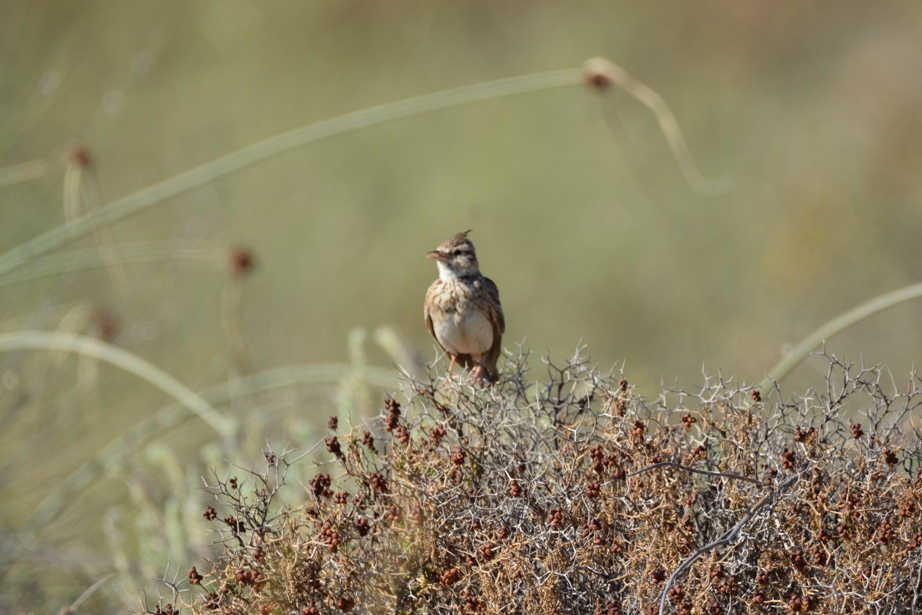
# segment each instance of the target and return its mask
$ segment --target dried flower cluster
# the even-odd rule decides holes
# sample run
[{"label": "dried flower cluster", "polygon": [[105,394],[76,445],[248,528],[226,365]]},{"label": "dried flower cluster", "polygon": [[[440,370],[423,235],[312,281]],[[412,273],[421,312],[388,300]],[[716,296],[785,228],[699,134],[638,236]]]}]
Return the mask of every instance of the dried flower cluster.
[{"label": "dried flower cluster", "polygon": [[888,385],[881,369],[854,369],[831,357],[826,391],[774,404],[724,381],[709,382],[696,394],[669,392],[653,403],[636,397],[625,380],[600,374],[578,356],[560,368],[549,365],[549,378],[543,384],[527,386],[524,355],[511,358],[499,383],[484,389],[441,379],[410,383],[402,403],[390,398],[378,423],[328,435],[329,456],[297,503],[276,503],[287,456],[269,455],[267,469],[243,480],[216,484],[217,504],[204,515],[224,535],[224,561],[206,574],[193,567],[187,578],[198,594],[187,606],[197,613],[280,613],[305,615],[339,613],[643,614],[794,613],[904,613],[922,610],[922,482],[919,443],[911,423],[922,389],[915,376],[901,394]]}]

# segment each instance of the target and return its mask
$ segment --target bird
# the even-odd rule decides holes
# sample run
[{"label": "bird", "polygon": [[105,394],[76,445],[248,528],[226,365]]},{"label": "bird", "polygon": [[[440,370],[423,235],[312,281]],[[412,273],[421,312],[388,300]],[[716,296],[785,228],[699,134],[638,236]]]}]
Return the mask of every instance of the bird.
[{"label": "bird", "polygon": [[469,230],[452,236],[426,255],[438,264],[439,276],[429,287],[424,301],[424,315],[427,328],[439,345],[451,358],[448,373],[449,380],[456,363],[471,370],[474,385],[484,379],[490,384],[498,379],[496,364],[501,352],[501,339],[505,329],[505,320],[496,284],[481,273],[473,244],[468,237]]}]

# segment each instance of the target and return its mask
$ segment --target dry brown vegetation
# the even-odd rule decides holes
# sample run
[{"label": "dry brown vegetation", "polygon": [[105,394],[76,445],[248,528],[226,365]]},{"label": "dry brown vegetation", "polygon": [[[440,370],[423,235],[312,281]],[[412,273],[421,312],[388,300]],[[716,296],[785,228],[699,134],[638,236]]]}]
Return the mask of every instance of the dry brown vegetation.
[{"label": "dry brown vegetation", "polygon": [[[909,419],[920,400],[921,381],[914,375],[900,393],[884,369],[853,367],[830,356],[826,390],[779,402],[762,401],[757,391],[716,378],[694,393],[667,391],[655,401],[643,400],[620,375],[602,375],[578,355],[562,366],[550,365],[542,383],[529,384],[523,354],[509,358],[499,383],[485,390],[438,377],[408,383],[399,401],[389,398],[381,418],[351,429],[331,419],[325,446],[329,454],[296,502],[283,503],[279,492],[294,454],[267,452],[264,468],[214,483],[215,505],[205,511],[206,521],[220,532],[225,556],[206,573],[199,564],[176,589],[172,602],[198,613],[509,613],[614,615],[624,613],[905,613],[922,608],[922,484],[919,441]],[[176,611],[162,602],[147,612]]]}]

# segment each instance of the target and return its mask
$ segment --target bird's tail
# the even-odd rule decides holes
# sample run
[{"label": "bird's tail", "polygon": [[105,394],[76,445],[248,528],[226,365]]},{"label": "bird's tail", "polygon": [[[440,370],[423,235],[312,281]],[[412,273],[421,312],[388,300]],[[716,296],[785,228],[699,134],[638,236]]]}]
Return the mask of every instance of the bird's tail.
[{"label": "bird's tail", "polygon": [[489,354],[488,354],[483,357],[481,364],[482,374],[483,381],[492,384],[497,382],[499,378],[496,366],[496,359]]}]

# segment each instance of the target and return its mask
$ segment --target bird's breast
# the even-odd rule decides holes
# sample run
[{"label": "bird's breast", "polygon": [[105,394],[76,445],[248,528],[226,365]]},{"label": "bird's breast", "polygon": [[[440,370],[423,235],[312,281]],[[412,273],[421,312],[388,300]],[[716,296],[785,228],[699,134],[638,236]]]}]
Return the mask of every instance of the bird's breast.
[{"label": "bird's breast", "polygon": [[470,300],[470,290],[462,284],[443,283],[438,291],[433,293],[430,314],[435,335],[442,347],[452,354],[470,354],[476,359],[492,347],[493,341],[493,325],[482,310]]}]

